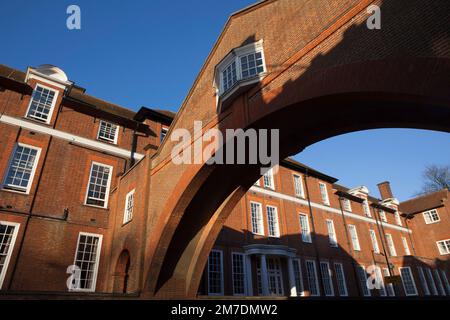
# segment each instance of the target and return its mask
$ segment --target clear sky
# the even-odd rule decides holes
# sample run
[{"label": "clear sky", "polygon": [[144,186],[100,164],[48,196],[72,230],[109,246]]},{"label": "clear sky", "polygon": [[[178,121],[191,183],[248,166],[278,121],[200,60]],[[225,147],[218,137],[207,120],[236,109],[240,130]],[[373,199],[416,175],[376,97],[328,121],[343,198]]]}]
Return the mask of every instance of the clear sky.
[{"label": "clear sky", "polygon": [[[0,54],[0,63],[23,70],[28,67],[48,63],[60,66],[75,83],[86,88],[88,93],[135,110],[144,105],[150,107],[177,110],[187,93],[230,14],[256,1],[253,0],[171,0],[132,1],[114,0],[103,1],[97,0],[19,0],[9,1],[1,0],[0,4],[2,39]],[[421,172],[427,164],[450,164],[450,134],[416,130],[391,129],[365,131],[336,137],[311,146],[295,158],[300,161],[337,178],[346,186],[367,185],[373,195],[377,196],[376,183],[390,179],[394,194],[401,200],[405,200],[421,188]],[[71,3],[81,7],[81,30],[68,30],[66,26],[66,9]]]}]

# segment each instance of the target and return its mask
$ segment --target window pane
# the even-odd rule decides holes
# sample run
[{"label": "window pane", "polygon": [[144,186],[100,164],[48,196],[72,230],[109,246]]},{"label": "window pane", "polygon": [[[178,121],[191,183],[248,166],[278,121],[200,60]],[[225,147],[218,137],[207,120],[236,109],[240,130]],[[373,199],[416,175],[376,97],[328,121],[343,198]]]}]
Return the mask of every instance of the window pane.
[{"label": "window pane", "polygon": [[50,114],[55,96],[56,91],[55,91],[38,86],[36,88],[33,92],[31,100],[29,109],[27,115],[27,117],[46,122]]},{"label": "window pane", "polygon": [[16,147],[5,181],[5,187],[8,188],[18,189],[22,191],[26,191],[29,185],[36,159],[38,151],[34,149],[20,145]]}]

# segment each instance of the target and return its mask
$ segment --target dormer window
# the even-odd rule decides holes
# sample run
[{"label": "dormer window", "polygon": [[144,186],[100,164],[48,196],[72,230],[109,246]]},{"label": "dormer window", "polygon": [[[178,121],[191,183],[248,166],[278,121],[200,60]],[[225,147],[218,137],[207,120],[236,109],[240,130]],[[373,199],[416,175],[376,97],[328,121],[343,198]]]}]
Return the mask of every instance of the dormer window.
[{"label": "dormer window", "polygon": [[36,85],[31,98],[30,104],[27,111],[26,117],[29,118],[46,123],[49,123],[52,115],[58,93],[58,91],[45,87],[41,85]]},{"label": "dormer window", "polygon": [[118,125],[102,120],[100,122],[98,134],[98,140],[100,140],[111,143],[117,144],[118,131],[119,127]]},{"label": "dormer window", "polygon": [[227,99],[237,91],[245,88],[252,84],[259,82],[265,74],[266,70],[263,51],[262,40],[246,45],[245,46],[233,49],[222,61],[216,68],[215,81],[215,87],[217,88],[218,94],[221,100]]}]

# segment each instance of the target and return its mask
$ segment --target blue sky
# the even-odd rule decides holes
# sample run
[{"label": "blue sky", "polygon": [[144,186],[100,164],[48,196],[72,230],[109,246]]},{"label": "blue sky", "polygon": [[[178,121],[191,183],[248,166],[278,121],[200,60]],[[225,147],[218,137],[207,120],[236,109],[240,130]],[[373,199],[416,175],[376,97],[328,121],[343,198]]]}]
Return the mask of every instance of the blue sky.
[{"label": "blue sky", "polygon": [[[253,0],[177,0],[127,1],[111,0],[107,1],[79,0],[72,1],[58,0],[16,0],[0,2],[0,29],[3,37],[0,63],[24,70],[28,67],[48,63],[61,67],[76,84],[86,88],[88,93],[135,110],[142,106],[177,110],[191,86],[211,48],[230,14],[254,2]],[[401,200],[405,200],[421,188],[421,172],[427,164],[450,164],[450,134],[416,130],[390,129],[366,131],[335,137],[311,146],[295,158],[300,161],[337,178],[346,186],[367,185],[373,194],[377,196],[376,183],[390,179],[394,194]],[[81,30],[71,31],[66,28],[66,8],[72,3],[80,6],[82,15]]]}]

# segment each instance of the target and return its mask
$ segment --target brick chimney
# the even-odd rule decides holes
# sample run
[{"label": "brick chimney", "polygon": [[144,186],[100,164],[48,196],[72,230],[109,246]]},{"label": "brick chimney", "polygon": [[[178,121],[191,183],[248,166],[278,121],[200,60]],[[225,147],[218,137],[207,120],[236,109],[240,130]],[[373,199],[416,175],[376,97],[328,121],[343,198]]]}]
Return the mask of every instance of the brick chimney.
[{"label": "brick chimney", "polygon": [[390,186],[390,182],[388,181],[387,181],[377,184],[382,200],[393,198],[393,195]]}]

